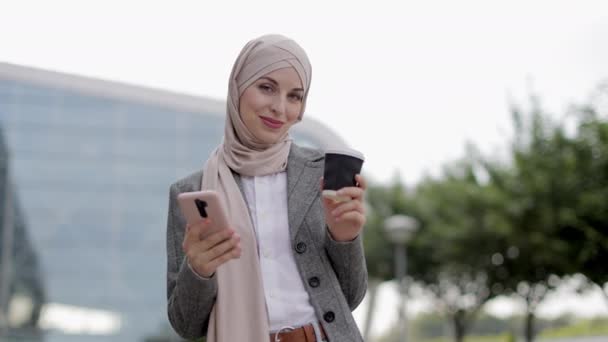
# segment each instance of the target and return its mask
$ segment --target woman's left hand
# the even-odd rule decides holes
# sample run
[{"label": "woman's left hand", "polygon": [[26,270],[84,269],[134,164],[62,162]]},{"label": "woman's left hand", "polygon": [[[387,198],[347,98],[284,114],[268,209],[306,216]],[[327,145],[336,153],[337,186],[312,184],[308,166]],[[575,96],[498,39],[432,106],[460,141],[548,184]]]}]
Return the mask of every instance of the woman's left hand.
[{"label": "woman's left hand", "polygon": [[358,174],[355,178],[357,186],[343,188],[337,191],[337,196],[349,197],[352,199],[342,202],[335,202],[331,199],[322,197],[324,208],[326,221],[330,234],[334,240],[342,242],[354,240],[360,233],[366,221],[363,199],[366,188],[366,183],[363,177]]}]

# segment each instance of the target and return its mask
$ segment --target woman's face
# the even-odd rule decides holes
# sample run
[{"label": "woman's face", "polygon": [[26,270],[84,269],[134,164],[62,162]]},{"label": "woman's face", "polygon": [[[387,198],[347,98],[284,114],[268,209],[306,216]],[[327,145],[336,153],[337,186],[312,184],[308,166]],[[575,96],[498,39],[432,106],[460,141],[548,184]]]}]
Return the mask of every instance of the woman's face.
[{"label": "woman's face", "polygon": [[263,76],[250,85],[241,95],[239,112],[244,123],[251,133],[260,141],[267,144],[276,143],[291,126],[297,122],[302,108],[304,91],[299,77],[296,70],[290,67],[276,70]]}]

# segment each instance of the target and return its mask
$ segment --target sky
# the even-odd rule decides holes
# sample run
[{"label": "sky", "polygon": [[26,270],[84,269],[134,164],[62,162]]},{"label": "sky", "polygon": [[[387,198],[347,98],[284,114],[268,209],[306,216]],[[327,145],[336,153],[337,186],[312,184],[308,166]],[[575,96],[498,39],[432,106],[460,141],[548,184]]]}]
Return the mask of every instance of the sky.
[{"label": "sky", "polygon": [[[538,95],[546,109],[560,119],[570,104],[585,102],[600,82],[608,79],[608,5],[605,1],[389,1],[385,0],[365,1],[184,1],[97,0],[81,1],[56,0],[46,2],[29,0],[11,1],[0,0],[0,61],[122,82],[224,100],[227,92],[227,80],[234,60],[245,42],[262,34],[279,33],[295,39],[308,53],[313,67],[312,86],[305,115],[320,120],[366,156],[364,170],[372,181],[387,182],[397,175],[407,184],[414,184],[426,174],[436,175],[444,163],[463,156],[466,142],[473,142],[485,153],[500,154],[511,134],[509,101],[525,104],[530,93]],[[394,303],[394,292],[385,291],[386,302]]]},{"label": "sky", "polygon": [[510,137],[509,98],[524,105],[530,92],[538,94],[546,108],[560,117],[569,104],[584,102],[597,85],[608,77],[608,6],[604,1],[417,1],[308,1],[299,5],[282,1],[80,1],[59,0],[48,2],[25,0],[9,2],[0,0],[0,61],[8,62],[220,99],[225,99],[229,72],[240,49],[249,40],[265,33],[280,33],[295,39],[308,52],[313,68],[312,86],[306,114],[328,125],[352,146],[366,154],[364,170],[372,181],[388,182],[398,174],[405,183],[414,184],[426,174],[436,175],[446,162],[463,156],[466,142],[473,142],[487,153],[498,153]]}]

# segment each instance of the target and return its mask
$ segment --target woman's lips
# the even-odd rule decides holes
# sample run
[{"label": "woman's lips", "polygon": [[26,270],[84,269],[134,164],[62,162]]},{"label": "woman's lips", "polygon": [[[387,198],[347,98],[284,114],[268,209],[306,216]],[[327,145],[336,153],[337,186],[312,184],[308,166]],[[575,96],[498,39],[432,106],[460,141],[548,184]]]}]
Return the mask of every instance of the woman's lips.
[{"label": "woman's lips", "polygon": [[261,119],[266,126],[273,129],[278,129],[280,128],[285,124],[281,121],[279,121],[268,117],[262,116],[260,116]]}]

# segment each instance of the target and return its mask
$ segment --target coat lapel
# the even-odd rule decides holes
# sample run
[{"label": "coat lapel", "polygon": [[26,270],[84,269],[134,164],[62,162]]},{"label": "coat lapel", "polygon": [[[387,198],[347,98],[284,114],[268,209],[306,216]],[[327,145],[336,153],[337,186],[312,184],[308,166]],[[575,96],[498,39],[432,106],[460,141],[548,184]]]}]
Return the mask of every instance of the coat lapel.
[{"label": "coat lapel", "polygon": [[322,175],[323,165],[323,155],[304,150],[293,143],[288,157],[287,174],[288,217],[289,222],[290,238],[293,241],[311,205],[319,195],[320,187],[320,179]]}]

